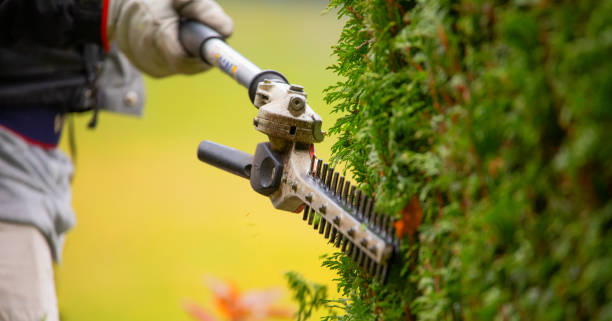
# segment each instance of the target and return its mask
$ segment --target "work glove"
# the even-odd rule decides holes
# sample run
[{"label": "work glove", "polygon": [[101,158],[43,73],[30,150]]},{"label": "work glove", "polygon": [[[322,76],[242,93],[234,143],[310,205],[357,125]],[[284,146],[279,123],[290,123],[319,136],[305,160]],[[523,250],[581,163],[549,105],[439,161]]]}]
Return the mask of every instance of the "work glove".
[{"label": "work glove", "polygon": [[108,42],[115,41],[122,52],[138,69],[154,77],[162,77],[175,74],[193,74],[207,70],[211,66],[201,61],[200,57],[190,57],[179,41],[179,26],[180,16],[204,23],[226,37],[230,36],[233,31],[233,21],[214,0],[109,0],[106,31]]}]

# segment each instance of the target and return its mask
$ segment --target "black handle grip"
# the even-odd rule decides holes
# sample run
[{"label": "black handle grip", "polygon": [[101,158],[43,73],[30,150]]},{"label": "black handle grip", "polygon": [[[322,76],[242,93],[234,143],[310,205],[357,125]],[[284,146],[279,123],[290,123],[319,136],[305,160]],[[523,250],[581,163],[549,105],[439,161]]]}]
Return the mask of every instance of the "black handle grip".
[{"label": "black handle grip", "polygon": [[250,180],[252,188],[260,194],[268,196],[274,193],[280,186],[284,168],[282,155],[276,152],[272,149],[271,144],[266,142],[267,143],[259,143],[256,148],[255,155],[253,159],[253,163],[252,174]]},{"label": "black handle grip", "polygon": [[239,150],[223,145],[210,141],[205,140],[200,143],[197,152],[198,157],[201,161],[236,175],[249,179],[251,175],[251,169],[253,160],[253,156]]}]

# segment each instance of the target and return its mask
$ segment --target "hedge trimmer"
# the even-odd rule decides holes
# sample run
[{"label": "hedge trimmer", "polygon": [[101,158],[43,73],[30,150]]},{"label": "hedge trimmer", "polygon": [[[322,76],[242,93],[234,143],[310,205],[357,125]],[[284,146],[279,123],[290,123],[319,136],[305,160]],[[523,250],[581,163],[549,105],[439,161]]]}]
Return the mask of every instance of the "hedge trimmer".
[{"label": "hedge trimmer", "polygon": [[280,72],[269,70],[262,70],[229,46],[217,32],[203,24],[192,21],[186,21],[181,24],[180,37],[185,48],[192,56],[198,56],[210,65],[216,66],[247,88],[250,99],[259,112],[253,121],[255,129],[267,135],[270,141],[258,144],[253,155],[210,141],[201,141],[197,153],[200,160],[221,169],[250,180],[252,188],[257,192],[270,198],[274,207],[278,209],[298,213],[303,212],[302,219],[350,257],[369,274],[384,282],[392,256],[397,249],[393,223],[390,217],[375,210],[374,199],[358,189],[321,159],[316,158],[313,144],[323,141],[322,120],[310,107],[306,100],[307,96],[302,86],[290,84]]}]

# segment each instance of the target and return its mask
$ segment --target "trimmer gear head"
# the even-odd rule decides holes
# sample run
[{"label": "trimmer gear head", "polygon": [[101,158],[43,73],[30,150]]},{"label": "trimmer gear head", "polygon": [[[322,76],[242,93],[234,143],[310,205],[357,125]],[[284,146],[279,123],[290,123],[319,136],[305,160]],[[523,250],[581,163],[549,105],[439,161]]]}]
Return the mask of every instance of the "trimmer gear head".
[{"label": "trimmer gear head", "polygon": [[323,132],[321,131],[322,121],[319,115],[314,112],[307,103],[306,98],[307,96],[302,86],[291,84],[287,84],[280,81],[266,79],[259,83],[254,102],[254,104],[258,109],[258,113],[253,122],[255,129],[269,136],[270,141],[276,150],[281,150],[288,147],[287,143],[292,142],[307,144],[307,145],[323,141]]}]

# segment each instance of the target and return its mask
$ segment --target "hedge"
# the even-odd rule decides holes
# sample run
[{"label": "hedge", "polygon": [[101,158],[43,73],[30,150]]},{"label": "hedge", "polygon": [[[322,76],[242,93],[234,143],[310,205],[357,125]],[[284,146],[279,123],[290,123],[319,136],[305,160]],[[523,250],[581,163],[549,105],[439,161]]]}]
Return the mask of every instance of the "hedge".
[{"label": "hedge", "polygon": [[[330,131],[339,138],[333,149],[335,162],[345,164],[362,188],[376,196],[378,209],[394,215],[402,246],[387,284],[372,281],[341,254],[327,257],[322,264],[337,271],[341,300],[309,301],[327,308],[329,320],[612,320],[612,19],[612,1],[566,1],[526,0],[504,1],[430,0],[331,0],[330,4],[346,22],[334,52],[338,62],[330,67],[343,80],[327,88],[326,99],[341,116]],[[308,288],[308,283],[293,284],[292,288]]]}]

